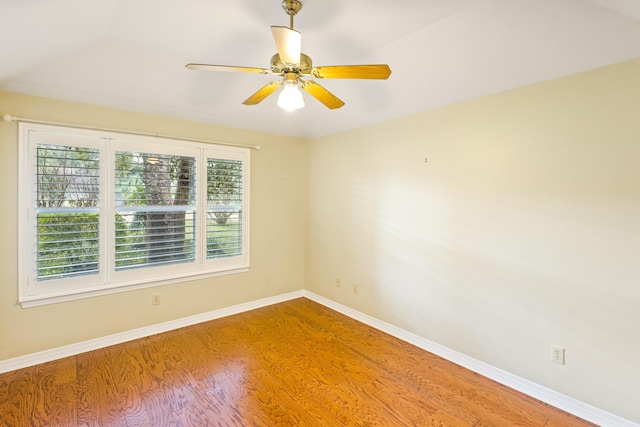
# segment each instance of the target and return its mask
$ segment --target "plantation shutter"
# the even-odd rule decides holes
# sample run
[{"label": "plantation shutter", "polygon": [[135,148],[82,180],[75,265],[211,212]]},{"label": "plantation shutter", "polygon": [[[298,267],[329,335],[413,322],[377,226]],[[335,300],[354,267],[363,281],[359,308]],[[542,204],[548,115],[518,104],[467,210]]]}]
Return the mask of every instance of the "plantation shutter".
[{"label": "plantation shutter", "polygon": [[36,191],[35,222],[37,239],[35,251],[36,269],[35,279],[40,281],[98,274],[100,269],[100,234],[99,229],[100,180],[99,149],[68,145],[46,144],[36,144]]},{"label": "plantation shutter", "polygon": [[194,262],[196,257],[196,213],[195,194],[196,161],[194,157],[131,151],[116,151],[115,190],[115,271]]},{"label": "plantation shutter", "polygon": [[216,259],[243,255],[243,216],[242,212],[243,202],[243,162],[239,160],[234,160],[215,158],[207,158],[207,259]]}]

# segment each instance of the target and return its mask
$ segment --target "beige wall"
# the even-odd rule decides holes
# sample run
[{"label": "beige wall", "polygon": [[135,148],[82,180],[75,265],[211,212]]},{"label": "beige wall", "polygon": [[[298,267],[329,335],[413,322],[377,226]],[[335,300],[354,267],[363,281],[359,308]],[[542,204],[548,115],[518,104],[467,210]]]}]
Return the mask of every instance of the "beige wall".
[{"label": "beige wall", "polygon": [[[263,149],[251,152],[251,271],[245,273],[122,293],[39,307],[23,309],[17,303],[17,124],[0,122],[0,193],[3,201],[0,213],[0,360],[6,359],[146,326],[302,289],[304,284],[305,200],[305,157],[306,143],[302,140],[159,117],[8,93],[0,91],[0,115],[6,114],[33,119],[200,139],[257,145]],[[160,293],[161,305],[151,306],[152,293]]]},{"label": "beige wall", "polygon": [[[504,93],[314,141],[309,146],[307,180],[307,289],[499,368],[628,419],[640,423],[640,163],[640,60],[618,65]],[[566,366],[549,361],[552,343],[566,347]],[[352,293],[352,284],[360,286],[357,294]],[[341,278],[340,289],[334,279]]]}]

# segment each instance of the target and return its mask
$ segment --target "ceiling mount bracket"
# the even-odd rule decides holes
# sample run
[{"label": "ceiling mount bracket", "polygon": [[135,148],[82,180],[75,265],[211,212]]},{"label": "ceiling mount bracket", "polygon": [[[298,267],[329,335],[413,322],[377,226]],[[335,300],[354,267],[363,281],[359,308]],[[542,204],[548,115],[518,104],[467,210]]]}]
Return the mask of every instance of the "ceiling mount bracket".
[{"label": "ceiling mount bracket", "polygon": [[290,16],[290,28],[293,29],[293,17],[300,11],[302,7],[302,3],[298,0],[282,0],[282,7],[286,13]]}]

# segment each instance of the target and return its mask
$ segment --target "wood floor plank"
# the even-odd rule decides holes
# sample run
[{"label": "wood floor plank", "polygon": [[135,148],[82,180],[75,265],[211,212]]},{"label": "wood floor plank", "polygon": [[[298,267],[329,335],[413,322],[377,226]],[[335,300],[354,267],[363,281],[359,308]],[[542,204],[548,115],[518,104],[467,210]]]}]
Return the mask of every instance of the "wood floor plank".
[{"label": "wood floor plank", "polygon": [[585,421],[575,416],[562,411],[556,410],[554,408],[550,408],[550,418],[544,427],[582,427],[585,425]]},{"label": "wood floor plank", "polygon": [[[399,381],[388,373],[381,370],[368,359],[353,351],[351,347],[334,339],[331,333],[312,324],[311,330],[301,330],[302,334],[297,338],[294,333],[294,338],[311,342],[314,356],[326,361],[320,365],[327,373],[326,378],[344,377],[342,387],[348,387],[351,395],[360,395],[362,399],[372,402],[385,417],[403,425],[409,425],[414,422],[422,424],[436,409],[425,401],[417,396],[414,389]],[[299,329],[304,325],[309,329],[310,322],[302,321],[294,316],[292,319]],[[322,379],[321,383],[328,384],[328,380]],[[298,347],[302,341],[296,340]]]},{"label": "wood floor plank", "polygon": [[0,426],[173,427],[227,426],[232,427],[259,426],[476,426],[586,427],[592,425],[391,336],[376,330],[307,299],[303,298],[97,350],[61,360],[0,375]]},{"label": "wood floor plank", "polygon": [[470,421],[466,421],[458,418],[442,410],[439,410],[432,414],[424,425],[427,427],[464,427],[475,426],[478,420]]},{"label": "wood floor plank", "polygon": [[[408,344],[402,342],[397,339],[369,328],[363,328],[361,324],[352,320],[341,316],[337,316],[328,309],[322,308],[325,315],[320,318],[313,315],[314,307],[298,307],[307,313],[326,330],[333,326],[337,327],[337,335],[345,338],[344,345],[359,354],[360,360],[368,360],[377,367],[378,375],[391,377],[395,383],[409,384],[412,389],[408,392],[420,396],[423,405],[428,404],[433,407],[440,408],[446,407],[452,416],[470,425],[478,421],[479,417],[473,415],[473,405],[469,404],[471,397],[476,393],[469,386],[457,387],[456,381],[452,382],[448,377],[445,386],[440,379],[434,379],[434,374],[431,363],[425,363],[425,359],[437,359],[433,355]],[[359,339],[353,339],[354,334]],[[345,339],[351,336],[351,340]]]},{"label": "wood floor plank", "polygon": [[0,376],[0,426],[23,426],[74,425],[76,418],[76,405],[75,358],[66,358],[51,362],[11,372]]}]

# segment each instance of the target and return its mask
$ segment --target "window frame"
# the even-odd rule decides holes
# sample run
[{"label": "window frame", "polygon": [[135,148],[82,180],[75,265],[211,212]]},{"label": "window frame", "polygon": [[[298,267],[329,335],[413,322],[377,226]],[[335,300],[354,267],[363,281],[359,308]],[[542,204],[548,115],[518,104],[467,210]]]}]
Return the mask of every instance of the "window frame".
[{"label": "window frame", "polygon": [[[36,306],[205,278],[245,272],[250,269],[249,255],[250,181],[250,148],[186,140],[130,134],[125,132],[96,130],[55,125],[22,122],[18,127],[19,159],[18,200],[18,301],[24,307]],[[196,255],[194,261],[172,265],[155,266],[115,271],[115,230],[116,226],[115,179],[115,151],[145,152],[195,157],[196,190],[195,220],[196,228]],[[100,272],[95,275],[37,281],[35,270],[37,265],[36,198],[37,183],[35,162],[37,142],[42,139],[42,135],[49,135],[51,140],[60,139],[59,145],[99,148],[100,158],[100,198],[98,207],[100,239]],[[242,161],[241,255],[207,260],[207,162],[209,158]]]}]

